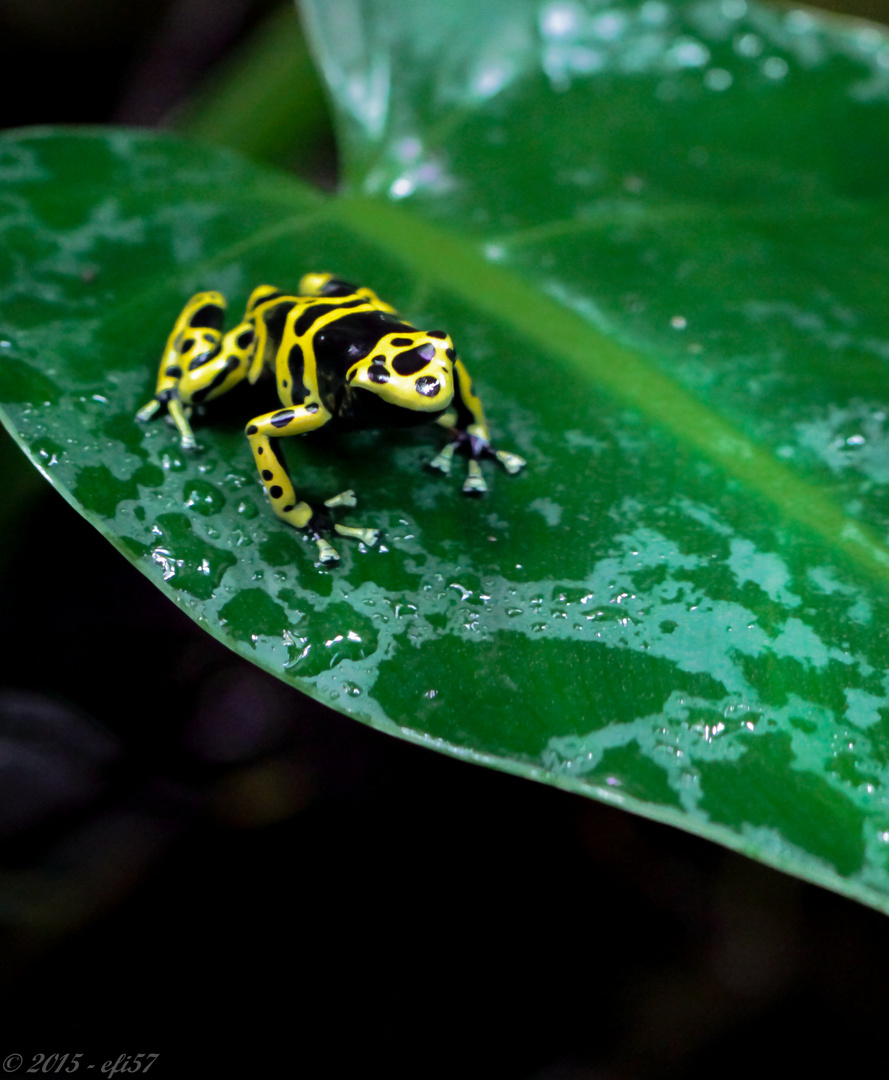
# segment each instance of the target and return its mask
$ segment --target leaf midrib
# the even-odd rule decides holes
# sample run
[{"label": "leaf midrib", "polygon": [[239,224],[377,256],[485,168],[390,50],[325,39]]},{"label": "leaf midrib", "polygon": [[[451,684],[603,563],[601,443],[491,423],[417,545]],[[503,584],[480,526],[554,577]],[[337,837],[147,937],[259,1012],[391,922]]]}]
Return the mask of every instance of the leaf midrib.
[{"label": "leaf midrib", "polygon": [[[786,203],[738,205],[729,208],[713,206],[698,202],[682,203],[671,201],[642,203],[620,198],[612,199],[605,198],[594,210],[579,217],[544,221],[532,226],[486,237],[486,244],[511,248],[528,247],[555,239],[580,237],[589,232],[608,230],[627,225],[650,226],[686,221],[710,220],[727,221],[767,229],[788,220],[789,212]],[[848,202],[828,208],[794,206],[792,213],[793,221],[811,227],[812,223],[828,221],[844,224],[866,219],[864,209],[857,203]],[[872,215],[865,220],[872,224]]]},{"label": "leaf midrib", "polygon": [[[636,410],[678,442],[699,451],[756,495],[770,503],[784,520],[798,524],[889,590],[889,550],[872,529],[854,520],[822,491],[799,476],[673,380],[643,355],[602,334],[570,308],[537,290],[514,271],[485,258],[483,247],[491,243],[447,232],[388,200],[358,195],[346,195],[326,200],[312,189],[292,181],[273,185],[284,204],[288,201],[284,191],[290,189],[290,204],[298,213],[180,270],[191,277],[198,266],[212,267],[305,226],[307,221],[335,223],[372,242],[405,265],[417,280],[432,283],[534,343],[597,382],[605,394]],[[176,273],[136,291],[111,317],[115,322],[175,286]],[[316,207],[307,211],[305,203],[317,200]]]},{"label": "leaf midrib", "polygon": [[872,529],[853,519],[822,491],[799,476],[674,381],[642,355],[601,334],[575,312],[536,289],[510,269],[487,260],[474,241],[444,231],[400,207],[381,200],[358,196],[345,196],[328,203],[328,217],[384,249],[419,277],[427,280],[513,330],[597,382],[606,394],[633,408],[670,435],[673,440],[703,453],[728,475],[742,482],[749,492],[769,502],[785,521],[793,522],[848,559],[873,580],[889,590],[889,550]]}]

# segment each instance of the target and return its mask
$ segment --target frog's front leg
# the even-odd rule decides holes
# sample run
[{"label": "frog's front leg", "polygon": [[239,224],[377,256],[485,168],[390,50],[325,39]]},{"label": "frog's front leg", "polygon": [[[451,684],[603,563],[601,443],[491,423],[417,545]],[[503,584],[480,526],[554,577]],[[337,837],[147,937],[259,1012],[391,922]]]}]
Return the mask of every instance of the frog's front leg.
[{"label": "frog's front leg", "polygon": [[516,454],[491,447],[489,431],[480,399],[473,392],[468,372],[460,360],[454,360],[455,390],[452,405],[445,414],[438,419],[437,424],[455,432],[454,437],[429,464],[430,468],[449,474],[455,453],[459,451],[469,457],[467,476],[462,489],[465,494],[482,495],[488,490],[479,462],[483,457],[494,457],[509,474],[516,474],[526,465],[525,459]]},{"label": "frog's front leg", "polygon": [[[331,414],[319,403],[310,403],[274,411],[253,419],[247,427],[246,432],[260,477],[277,516],[295,528],[307,530],[317,544],[321,563],[331,563],[339,561],[339,555],[324,536],[325,532],[334,531],[341,535],[361,540],[369,546],[375,543],[379,535],[377,530],[351,527],[332,523],[325,509],[316,507],[298,498],[282,455],[275,441],[283,436],[302,435],[321,427],[331,419]],[[355,498],[350,490],[325,501],[324,507],[355,506]]]}]

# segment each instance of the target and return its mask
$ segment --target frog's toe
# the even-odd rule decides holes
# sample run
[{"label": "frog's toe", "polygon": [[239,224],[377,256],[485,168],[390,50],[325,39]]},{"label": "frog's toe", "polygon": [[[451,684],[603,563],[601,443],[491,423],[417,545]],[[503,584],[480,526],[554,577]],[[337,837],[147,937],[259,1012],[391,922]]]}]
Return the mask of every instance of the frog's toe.
[{"label": "frog's toe", "polygon": [[428,462],[428,468],[441,472],[445,475],[449,475],[456,447],[456,443],[453,442],[446,445],[436,457]]},{"label": "frog's toe", "polygon": [[478,461],[474,459],[470,459],[468,466],[468,473],[463,485],[462,489],[465,494],[476,496],[480,496],[486,493],[487,489],[487,485]]},{"label": "frog's toe", "polygon": [[319,561],[323,564],[334,564],[340,562],[340,557],[338,553],[328,541],[322,536],[319,535],[314,538],[319,554]]},{"label": "frog's toe", "polygon": [[353,490],[349,489],[324,501],[324,505],[329,508],[340,507],[353,507],[357,506],[357,499]]},{"label": "frog's toe", "polygon": [[136,414],[136,420],[140,422],[148,422],[155,416],[160,407],[160,401],[153,399],[138,410]]},{"label": "frog's toe", "polygon": [[505,451],[497,450],[494,455],[498,461],[511,476],[517,473],[526,466],[526,460],[519,455]]},{"label": "frog's toe", "polygon": [[353,527],[340,524],[334,526],[335,531],[340,535],[358,540],[368,546],[373,546],[378,540],[380,535],[379,530],[372,528]]}]

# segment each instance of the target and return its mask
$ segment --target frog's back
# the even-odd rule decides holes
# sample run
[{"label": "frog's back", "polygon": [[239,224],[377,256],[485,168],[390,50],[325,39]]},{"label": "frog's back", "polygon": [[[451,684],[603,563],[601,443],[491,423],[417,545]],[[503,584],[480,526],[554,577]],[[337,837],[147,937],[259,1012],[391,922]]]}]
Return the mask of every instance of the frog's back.
[{"label": "frog's back", "polygon": [[344,289],[340,295],[319,297],[300,297],[288,310],[283,320],[277,353],[276,371],[281,397],[289,396],[294,405],[316,395],[331,412],[336,412],[339,399],[346,384],[347,373],[359,361],[370,355],[387,335],[413,333],[415,328],[402,320],[388,307],[363,294],[370,290]]}]

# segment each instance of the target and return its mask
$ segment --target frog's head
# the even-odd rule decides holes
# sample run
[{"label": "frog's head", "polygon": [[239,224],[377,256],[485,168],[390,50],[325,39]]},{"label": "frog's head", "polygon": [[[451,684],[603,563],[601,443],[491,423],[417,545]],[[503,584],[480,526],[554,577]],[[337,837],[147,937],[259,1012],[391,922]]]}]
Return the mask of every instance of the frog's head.
[{"label": "frog's head", "polygon": [[441,413],[450,406],[454,393],[454,360],[455,352],[451,338],[443,331],[410,331],[390,334],[380,339],[370,355],[360,360],[349,369],[346,379],[349,386],[369,391],[389,404],[416,412]]}]

